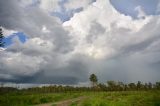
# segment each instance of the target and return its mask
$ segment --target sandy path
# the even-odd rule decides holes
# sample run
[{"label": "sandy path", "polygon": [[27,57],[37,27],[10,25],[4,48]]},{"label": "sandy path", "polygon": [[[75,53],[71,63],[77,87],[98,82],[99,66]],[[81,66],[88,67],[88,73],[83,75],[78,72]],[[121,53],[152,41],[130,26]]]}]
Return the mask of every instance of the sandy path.
[{"label": "sandy path", "polygon": [[35,106],[53,106],[51,105],[56,104],[56,106],[68,106],[72,104],[74,102],[79,102],[87,98],[88,97],[86,97],[82,96],[84,97],[80,97],[78,98],[72,99],[61,101],[54,103],[50,103],[37,105]]}]

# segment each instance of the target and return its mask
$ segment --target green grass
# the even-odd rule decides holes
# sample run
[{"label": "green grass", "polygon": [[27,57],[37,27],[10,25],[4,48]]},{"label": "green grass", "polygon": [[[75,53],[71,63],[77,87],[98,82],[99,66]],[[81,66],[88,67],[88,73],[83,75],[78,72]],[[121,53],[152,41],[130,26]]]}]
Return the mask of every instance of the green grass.
[{"label": "green grass", "polygon": [[[74,102],[69,106],[160,106],[160,91],[127,91],[125,92],[90,92],[64,93],[50,93],[52,94],[47,93],[41,94],[43,93],[38,94],[16,93],[12,93],[0,95],[0,106],[32,106],[36,104],[51,103],[49,102],[55,103],[55,102],[73,98],[76,98],[80,96],[84,96],[88,97],[80,102]],[[51,106],[55,106],[54,104]]]},{"label": "green grass", "polygon": [[8,94],[0,95],[0,106],[31,106],[36,104],[40,104],[52,102],[54,103],[55,102],[68,99],[73,98],[75,98],[81,95],[80,93],[72,93],[74,94],[66,93],[54,93],[50,94],[48,93],[44,94],[46,93],[42,94],[43,93],[39,94],[24,94],[10,93],[12,94]]},{"label": "green grass", "polygon": [[141,91],[137,92],[113,92],[103,93],[99,93],[91,94],[89,99],[83,101],[80,105],[81,106],[160,106],[160,94],[159,90],[158,92],[149,91],[147,92]]}]

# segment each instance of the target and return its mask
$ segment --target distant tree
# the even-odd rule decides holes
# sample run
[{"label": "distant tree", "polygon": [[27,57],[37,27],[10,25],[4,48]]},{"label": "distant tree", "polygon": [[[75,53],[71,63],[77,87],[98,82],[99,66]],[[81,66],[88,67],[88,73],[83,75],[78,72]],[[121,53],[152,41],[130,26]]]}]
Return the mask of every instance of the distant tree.
[{"label": "distant tree", "polygon": [[128,85],[126,83],[124,86],[124,91],[127,91],[128,89]]},{"label": "distant tree", "polygon": [[113,91],[115,91],[117,88],[117,83],[114,81],[107,81],[108,89],[108,90]]},{"label": "distant tree", "polygon": [[102,91],[107,91],[107,88],[105,84],[101,83],[99,83],[98,86]]},{"label": "distant tree", "polygon": [[143,85],[142,85],[141,81],[138,81],[137,86],[137,90],[140,90],[141,89]]},{"label": "distant tree", "polygon": [[117,90],[121,91],[125,89],[124,88],[125,84],[122,82],[118,82],[117,85]]},{"label": "distant tree", "polygon": [[0,87],[3,87],[4,83],[2,83],[1,82]]},{"label": "distant tree", "polygon": [[4,47],[5,41],[4,43],[4,38],[2,28],[0,26],[0,47]]},{"label": "distant tree", "polygon": [[134,83],[129,83],[128,85],[130,90],[136,90],[136,84]]},{"label": "distant tree", "polygon": [[145,83],[143,87],[144,90],[148,90],[149,88],[148,87],[148,83]]},{"label": "distant tree", "polygon": [[160,89],[160,82],[156,82],[155,87],[156,89]]},{"label": "distant tree", "polygon": [[96,75],[95,74],[91,74],[89,80],[90,78],[90,80],[92,83],[92,87],[95,87],[97,84],[98,80]]},{"label": "distant tree", "polygon": [[148,89],[151,90],[152,88],[152,83],[150,81],[148,84]]}]

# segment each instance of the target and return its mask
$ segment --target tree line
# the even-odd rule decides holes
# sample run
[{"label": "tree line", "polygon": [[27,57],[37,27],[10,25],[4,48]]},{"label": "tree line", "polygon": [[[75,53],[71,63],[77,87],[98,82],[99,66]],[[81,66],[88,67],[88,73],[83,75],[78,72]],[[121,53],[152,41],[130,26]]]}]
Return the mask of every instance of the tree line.
[{"label": "tree line", "polygon": [[100,91],[128,91],[143,90],[160,90],[160,82],[155,82],[157,83],[153,84],[151,82],[145,83],[141,83],[143,82],[139,81],[136,83],[125,83],[117,81],[108,81],[105,83],[98,83],[98,79],[96,75],[95,74],[91,74],[89,80],[90,78],[90,80],[92,84],[91,90]]},{"label": "tree line", "polygon": [[136,83],[126,83],[128,84],[121,82],[112,81],[108,81],[105,83],[98,83],[98,80],[96,75],[95,74],[91,74],[89,79],[91,83],[91,86],[85,87],[72,86],[56,85],[45,86],[41,87],[37,87],[22,89],[15,88],[9,87],[2,87],[1,85],[0,89],[0,93],[10,92],[14,91],[18,91],[34,93],[52,93],[57,92],[55,93],[62,92],[71,92],[88,91],[86,92],[91,91],[92,93],[92,91],[96,92],[103,91],[107,91],[105,92],[110,91],[141,91],[156,90],[160,90],[160,82],[156,82],[155,84],[150,83],[152,82],[147,83],[143,83],[140,81],[139,81]]}]

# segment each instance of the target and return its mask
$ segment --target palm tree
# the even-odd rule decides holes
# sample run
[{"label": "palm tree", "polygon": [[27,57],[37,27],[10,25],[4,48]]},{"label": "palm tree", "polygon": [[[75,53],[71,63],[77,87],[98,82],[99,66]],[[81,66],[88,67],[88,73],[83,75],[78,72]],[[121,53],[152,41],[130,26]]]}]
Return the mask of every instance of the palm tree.
[{"label": "palm tree", "polygon": [[4,47],[5,42],[3,41],[4,39],[2,28],[0,26],[0,47]]},{"label": "palm tree", "polygon": [[95,74],[91,74],[89,80],[90,78],[90,80],[92,83],[92,87],[95,87],[97,84],[98,80],[96,75]]}]

